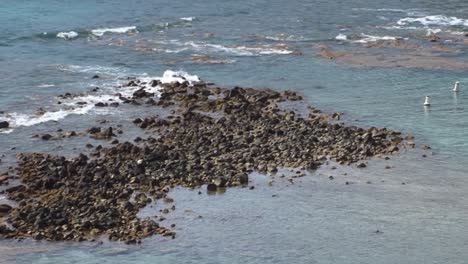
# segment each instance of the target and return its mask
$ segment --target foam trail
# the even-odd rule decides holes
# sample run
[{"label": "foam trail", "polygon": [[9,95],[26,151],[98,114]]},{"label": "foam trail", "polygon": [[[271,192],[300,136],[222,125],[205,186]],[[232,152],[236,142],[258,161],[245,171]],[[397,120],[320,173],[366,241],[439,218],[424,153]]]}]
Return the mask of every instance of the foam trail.
[{"label": "foam trail", "polygon": [[99,74],[105,75],[120,76],[124,76],[129,74],[127,69],[116,67],[108,67],[96,65],[83,66],[79,65],[58,65],[58,69],[65,71],[82,73]]},{"label": "foam trail", "polygon": [[196,19],[196,17],[183,17],[181,18],[180,19],[180,20],[187,21],[192,21]]},{"label": "foam trail", "polygon": [[83,107],[67,110],[63,109],[53,112],[47,112],[40,116],[23,114],[14,112],[7,115],[7,120],[12,128],[23,126],[31,126],[46,122],[53,121],[57,121],[63,119],[69,115],[74,114],[82,115],[85,114],[95,106],[91,105],[88,105]]},{"label": "foam trail", "polygon": [[36,87],[40,88],[44,88],[55,87],[55,85],[53,84],[41,84]]},{"label": "foam trail", "polygon": [[285,49],[281,49],[269,47],[268,46],[264,47],[247,47],[243,46],[233,47],[228,47],[220,45],[214,44],[200,44],[193,42],[187,42],[186,45],[190,46],[197,51],[208,52],[221,52],[233,54],[239,56],[252,56],[259,55],[282,54],[291,54],[292,51]]},{"label": "foam trail", "polygon": [[468,19],[463,19],[455,17],[450,17],[442,15],[430,15],[432,16],[427,16],[415,18],[403,18],[397,21],[398,26],[399,25],[406,25],[414,23],[419,23],[425,26],[435,26],[433,25],[440,26],[468,26]]},{"label": "foam trail", "polygon": [[360,35],[363,37],[363,38],[359,40],[351,41],[354,43],[365,43],[381,41],[386,41],[390,40],[392,41],[397,40],[397,37],[391,36],[375,36],[363,34]]},{"label": "foam trail", "polygon": [[105,28],[95,29],[91,30],[91,33],[96,36],[101,37],[106,33],[116,33],[121,34],[131,32],[137,32],[136,27],[137,26],[130,26],[128,27],[109,28]]}]

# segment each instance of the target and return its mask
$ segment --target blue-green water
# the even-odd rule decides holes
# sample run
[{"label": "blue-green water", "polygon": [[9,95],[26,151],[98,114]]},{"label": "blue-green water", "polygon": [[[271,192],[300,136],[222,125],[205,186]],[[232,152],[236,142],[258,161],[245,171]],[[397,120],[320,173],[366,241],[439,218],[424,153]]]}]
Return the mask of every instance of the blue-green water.
[{"label": "blue-green water", "polygon": [[[31,263],[103,263],[112,262],[153,263],[285,263],[464,263],[468,241],[463,235],[468,226],[464,194],[468,187],[464,163],[468,158],[468,77],[463,70],[358,67],[316,57],[316,44],[351,50],[362,48],[355,40],[369,41],[362,35],[402,37],[422,43],[428,30],[438,30],[463,40],[456,42],[443,42],[444,46],[458,50],[450,56],[466,63],[467,38],[460,34],[468,29],[468,3],[464,1],[325,1],[172,1],[21,1],[3,0],[0,4],[0,112],[0,120],[9,120],[14,129],[0,132],[1,168],[12,165],[15,153],[23,151],[60,151],[70,154],[80,150],[87,139],[80,138],[61,142],[44,142],[31,138],[32,134],[59,129],[83,131],[102,119],[117,121],[151,112],[149,108],[76,109],[76,102],[57,105],[57,96],[66,92],[85,92],[96,85],[105,89],[93,97],[83,96],[81,100],[99,100],[116,92],[112,87],[122,78],[129,76],[162,76],[166,70],[180,70],[218,84],[298,90],[304,94],[308,102],[324,110],[344,112],[346,121],[363,126],[387,127],[415,135],[417,144],[430,144],[432,151],[410,150],[388,163],[396,169],[385,170],[378,160],[364,172],[350,169],[346,176],[340,174],[338,181],[328,181],[327,176],[338,172],[331,170],[311,175],[302,186],[267,187],[261,179],[256,183],[260,187],[253,191],[232,189],[223,195],[191,198],[190,192],[178,190],[173,195],[183,208],[197,208],[198,214],[212,216],[200,219],[185,215],[183,209],[177,210],[173,217],[177,224],[179,237],[174,240],[149,239],[140,247],[132,247],[122,252],[110,253],[109,248],[126,246],[109,244],[99,247],[87,244],[56,244],[0,241],[0,249],[7,254],[6,262]],[[57,33],[74,31],[78,36],[72,39],[58,38]],[[422,106],[424,95],[431,95],[432,105],[428,110]],[[451,90],[454,81],[460,81],[462,91],[455,95]],[[34,115],[39,106],[49,111],[44,117]],[[335,40],[339,33],[350,37],[350,41]],[[342,184],[349,178],[357,183],[350,186]],[[270,196],[279,192],[279,201]],[[369,180],[380,184],[365,184]],[[383,234],[373,233],[378,228]],[[97,73],[101,78],[91,79]]]}]

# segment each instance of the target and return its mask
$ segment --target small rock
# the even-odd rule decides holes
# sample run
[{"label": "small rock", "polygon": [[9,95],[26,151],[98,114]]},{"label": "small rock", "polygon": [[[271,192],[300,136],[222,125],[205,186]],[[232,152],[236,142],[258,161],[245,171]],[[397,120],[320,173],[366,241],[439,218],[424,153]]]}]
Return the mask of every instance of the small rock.
[{"label": "small rock", "polygon": [[207,185],[207,191],[211,192],[215,192],[217,189],[217,188],[216,184],[212,183],[211,183]]},{"label": "small rock", "polygon": [[165,203],[173,203],[174,201],[175,200],[169,197],[165,197],[164,200]]},{"label": "small rock", "polygon": [[44,140],[50,140],[52,137],[52,135],[48,134],[43,134],[42,136],[41,134],[41,139]]},{"label": "small rock", "polygon": [[0,124],[0,129],[2,129],[9,128],[9,124],[10,126],[9,122],[5,121],[1,121]]},{"label": "small rock", "polygon": [[102,102],[99,102],[94,105],[97,107],[104,107],[109,106],[107,104]]},{"label": "small rock", "polygon": [[6,204],[0,204],[0,217],[2,217],[8,214],[12,209],[12,207],[10,205]]},{"label": "small rock", "polygon": [[368,166],[364,163],[360,163],[356,166],[359,168],[364,168]]}]

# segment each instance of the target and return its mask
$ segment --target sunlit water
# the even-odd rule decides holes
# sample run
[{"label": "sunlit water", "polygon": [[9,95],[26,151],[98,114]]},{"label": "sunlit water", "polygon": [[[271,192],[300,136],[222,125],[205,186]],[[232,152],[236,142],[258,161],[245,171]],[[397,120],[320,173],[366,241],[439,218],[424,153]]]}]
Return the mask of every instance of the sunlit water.
[{"label": "sunlit water", "polygon": [[[167,224],[176,223],[177,239],[149,238],[140,246],[106,243],[102,245],[86,244],[0,241],[1,261],[23,263],[238,263],[465,263],[468,240],[464,233],[468,226],[465,194],[468,188],[465,163],[468,157],[468,91],[468,78],[465,72],[392,68],[368,68],[339,64],[315,57],[314,47],[317,43],[353,49],[356,44],[339,42],[334,38],[340,34],[349,35],[397,36],[419,39],[429,30],[464,31],[468,26],[468,4],[464,1],[349,1],[337,3],[302,1],[291,2],[277,1],[182,1],[164,2],[130,1],[117,4],[113,1],[79,1],[63,3],[59,1],[7,1],[0,2],[0,112],[0,120],[7,119],[16,122],[14,129],[0,135],[2,168],[12,165],[16,154],[23,151],[47,151],[70,155],[82,150],[85,142],[98,143],[85,137],[47,143],[30,137],[34,134],[58,129],[83,131],[103,119],[132,126],[127,120],[150,113],[153,109],[147,107],[91,108],[73,112],[58,103],[57,95],[67,92],[85,92],[96,85],[104,89],[99,96],[111,96],[113,85],[126,76],[161,76],[166,69],[183,70],[202,79],[228,86],[270,87],[276,89],[294,89],[304,94],[307,102],[327,111],[344,112],[346,122],[366,127],[373,126],[387,127],[415,135],[417,144],[429,144],[432,150],[408,150],[388,161],[373,160],[364,171],[346,167],[332,170],[328,166],[291,184],[283,178],[269,187],[265,176],[252,177],[256,190],[230,189],[225,193],[212,196],[182,189],[171,192],[178,208],[168,216]],[[38,107],[58,112],[43,123],[33,115]],[[57,33],[75,31],[79,36],[71,40],[58,38]],[[427,110],[422,106],[424,95],[431,95],[432,106]],[[455,95],[450,90],[457,79],[463,91]],[[132,131],[126,129],[122,139],[134,139]],[[397,23],[423,18],[423,22]],[[453,44],[457,49],[466,50],[465,46]],[[457,58],[466,61],[467,57],[461,53]],[[396,26],[406,27],[402,29],[387,29]],[[385,170],[386,164],[395,168]],[[91,79],[97,73],[101,78]],[[327,179],[334,174],[335,180]]]}]

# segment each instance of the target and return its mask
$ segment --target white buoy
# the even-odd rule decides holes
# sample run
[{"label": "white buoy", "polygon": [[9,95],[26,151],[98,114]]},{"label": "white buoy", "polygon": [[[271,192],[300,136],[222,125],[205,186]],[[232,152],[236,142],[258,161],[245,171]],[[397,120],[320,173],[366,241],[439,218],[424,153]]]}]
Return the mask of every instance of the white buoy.
[{"label": "white buoy", "polygon": [[425,99],[424,106],[430,106],[431,105],[429,101],[429,96],[425,96]]},{"label": "white buoy", "polygon": [[454,89],[453,87],[453,92],[459,92],[459,82],[457,82],[459,81],[455,82]]}]

